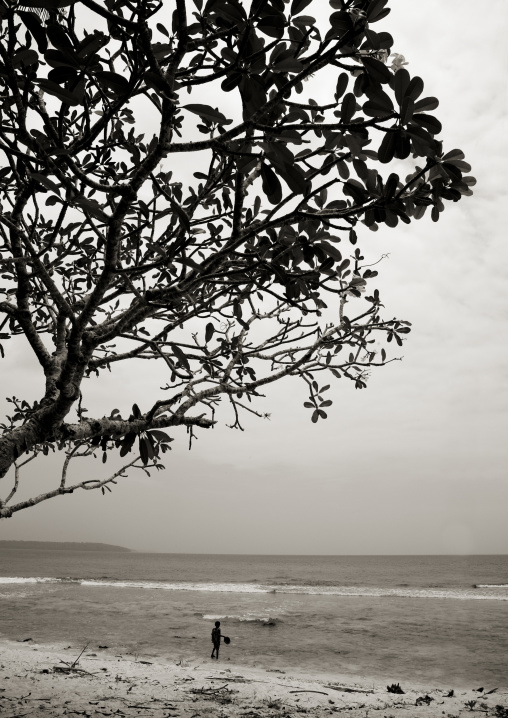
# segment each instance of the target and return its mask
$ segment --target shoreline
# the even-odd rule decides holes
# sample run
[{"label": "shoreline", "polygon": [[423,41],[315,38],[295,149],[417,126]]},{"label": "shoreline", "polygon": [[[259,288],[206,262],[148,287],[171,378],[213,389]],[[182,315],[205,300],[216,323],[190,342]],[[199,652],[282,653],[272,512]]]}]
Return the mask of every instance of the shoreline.
[{"label": "shoreline", "polygon": [[[386,684],[377,679],[326,673],[310,674],[299,671],[247,666],[229,661],[226,655],[218,662],[207,657],[200,660],[183,659],[166,661],[139,656],[115,655],[95,646],[89,646],[75,663],[83,647],[38,644],[30,640],[21,642],[0,639],[0,713],[10,716],[19,716],[40,711],[49,718],[80,713],[86,716],[104,715],[127,716],[174,716],[235,718],[243,715],[251,718],[290,717],[305,712],[317,718],[345,711],[356,718],[369,718],[371,711],[380,711],[379,718],[395,718],[395,712],[411,710],[411,718],[456,718],[479,712],[499,718],[508,718],[508,687],[486,686],[480,693],[477,686],[456,689],[453,696],[447,696],[448,690],[404,681],[402,674],[400,682],[403,694],[388,692]],[[485,694],[496,687],[496,692]],[[504,713],[495,707],[502,706]]]}]

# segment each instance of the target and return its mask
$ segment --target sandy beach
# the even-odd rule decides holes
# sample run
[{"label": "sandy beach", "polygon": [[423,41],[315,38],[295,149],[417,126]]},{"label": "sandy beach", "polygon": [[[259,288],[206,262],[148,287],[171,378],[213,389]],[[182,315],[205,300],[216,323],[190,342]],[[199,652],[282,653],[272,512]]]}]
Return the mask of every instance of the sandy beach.
[{"label": "sandy beach", "polygon": [[140,656],[113,655],[103,648],[89,646],[76,662],[82,649],[75,646],[45,646],[27,640],[23,642],[4,641],[0,645],[0,714],[6,718],[32,715],[57,716],[155,716],[159,718],[213,716],[223,718],[245,716],[250,718],[287,717],[305,713],[317,718],[344,711],[356,718],[379,715],[385,718],[394,718],[399,710],[401,716],[436,718],[443,715],[452,718],[479,712],[499,718],[508,718],[508,689],[495,686],[472,686],[469,690],[457,689],[450,697],[446,689],[406,684],[400,676],[399,681],[404,693],[391,693],[380,681],[325,674],[310,676],[281,670],[246,667],[229,662],[226,655],[217,662],[208,658],[198,661],[153,662]]}]

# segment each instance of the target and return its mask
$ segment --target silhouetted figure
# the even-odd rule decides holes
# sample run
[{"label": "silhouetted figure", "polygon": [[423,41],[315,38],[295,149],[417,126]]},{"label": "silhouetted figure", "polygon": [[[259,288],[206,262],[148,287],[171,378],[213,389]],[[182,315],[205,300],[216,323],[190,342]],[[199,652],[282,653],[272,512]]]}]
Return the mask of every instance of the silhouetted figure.
[{"label": "silhouetted figure", "polygon": [[219,651],[221,638],[220,621],[215,621],[215,627],[211,633],[211,638],[213,645],[213,650],[211,656],[213,660],[214,656],[217,660],[219,656]]}]

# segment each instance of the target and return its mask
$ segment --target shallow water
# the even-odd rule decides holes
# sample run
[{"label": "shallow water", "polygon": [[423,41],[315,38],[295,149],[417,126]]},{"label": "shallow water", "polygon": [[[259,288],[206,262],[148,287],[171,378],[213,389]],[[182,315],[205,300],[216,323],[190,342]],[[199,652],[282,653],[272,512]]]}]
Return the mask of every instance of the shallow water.
[{"label": "shallow water", "polygon": [[211,650],[210,634],[214,619],[221,620],[223,633],[231,637],[231,646],[221,648],[221,659],[276,668],[370,676],[397,682],[404,679],[424,684],[451,687],[483,685],[508,686],[508,556],[446,557],[359,557],[207,556],[70,551],[32,551],[16,549],[0,551],[0,636],[16,640],[31,637],[40,642],[63,642],[74,645],[106,645],[116,653],[132,652],[148,656],[206,658]]}]

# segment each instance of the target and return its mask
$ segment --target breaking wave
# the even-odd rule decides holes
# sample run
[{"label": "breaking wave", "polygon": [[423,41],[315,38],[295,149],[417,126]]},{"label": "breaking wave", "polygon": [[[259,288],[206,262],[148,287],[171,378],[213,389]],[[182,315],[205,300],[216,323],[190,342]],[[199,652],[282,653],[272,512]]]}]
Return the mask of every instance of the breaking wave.
[{"label": "breaking wave", "polygon": [[474,584],[474,588],[481,589],[508,589],[508,584]]},{"label": "breaking wave", "polygon": [[310,584],[300,585],[291,583],[270,585],[255,583],[176,582],[139,580],[124,580],[105,577],[98,579],[64,577],[60,578],[44,577],[0,577],[0,585],[13,584],[71,584],[99,588],[109,587],[114,588],[177,591],[193,591],[219,593],[270,594],[298,594],[307,595],[385,597],[467,600],[508,600],[508,584],[479,584],[469,588],[421,588],[398,586],[393,588],[381,587],[343,586],[324,584]]}]

